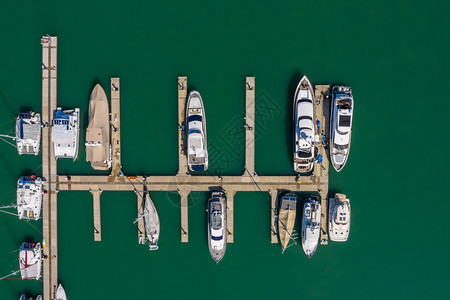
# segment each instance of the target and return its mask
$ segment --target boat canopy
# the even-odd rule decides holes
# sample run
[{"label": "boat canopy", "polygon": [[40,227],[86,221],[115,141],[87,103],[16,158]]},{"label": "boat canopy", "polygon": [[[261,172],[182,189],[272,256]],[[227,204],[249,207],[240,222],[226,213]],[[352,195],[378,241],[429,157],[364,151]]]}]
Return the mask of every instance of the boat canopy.
[{"label": "boat canopy", "polygon": [[190,115],[188,118],[188,122],[192,122],[196,121],[201,122],[202,120],[202,116],[200,115]]}]

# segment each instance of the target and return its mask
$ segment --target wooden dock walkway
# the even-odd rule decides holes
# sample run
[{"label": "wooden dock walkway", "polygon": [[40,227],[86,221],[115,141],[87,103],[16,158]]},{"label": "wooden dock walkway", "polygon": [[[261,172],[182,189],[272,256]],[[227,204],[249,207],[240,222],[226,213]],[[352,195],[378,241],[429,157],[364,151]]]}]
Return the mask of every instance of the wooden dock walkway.
[{"label": "wooden dock walkway", "polygon": [[140,192],[136,192],[137,200],[137,214],[138,222],[137,220],[138,228],[138,243],[140,243],[146,239],[146,234],[145,229],[144,222],[143,218],[140,218],[142,213],[144,212],[143,200],[144,194],[144,189]]},{"label": "wooden dock walkway", "polygon": [[188,190],[184,189],[179,191],[180,197],[181,218],[181,242],[186,243],[188,242],[188,200],[189,194],[190,192]]},{"label": "wooden dock walkway", "polygon": [[179,76],[178,79],[178,140],[178,156],[179,164],[178,175],[186,175],[188,171],[187,167],[186,142],[186,133],[185,128],[186,130],[185,118],[186,114],[185,109],[186,109],[187,87],[187,76]]},{"label": "wooden dock walkway", "polygon": [[278,234],[277,230],[278,230],[277,224],[277,220],[275,219],[275,215],[277,211],[277,204],[278,190],[272,190],[270,191],[271,199],[271,243],[278,243]]},{"label": "wooden dock walkway", "polygon": [[94,227],[94,241],[101,241],[101,211],[100,198],[101,190],[97,189],[93,190],[91,190],[91,194],[93,195],[93,207]]},{"label": "wooden dock walkway", "polygon": [[255,77],[246,77],[246,81],[245,85],[246,91],[246,107],[245,126],[246,130],[245,131],[246,144],[245,151],[245,168],[244,175],[249,176],[256,176],[255,169],[255,130],[254,132],[255,124]]},{"label": "wooden dock walkway", "polygon": [[236,191],[232,190],[228,190],[226,191],[227,215],[227,243],[234,243],[234,198]]},{"label": "wooden dock walkway", "polygon": [[112,156],[112,165],[111,176],[110,181],[118,180],[125,181],[124,177],[121,170],[121,143],[120,120],[120,78],[111,78],[111,116],[110,120],[111,128],[111,134]]},{"label": "wooden dock walkway", "polygon": [[320,141],[316,143],[318,150],[318,155],[322,155],[322,163],[320,164],[316,163],[314,167],[313,176],[313,180],[322,183],[322,186],[318,187],[318,192],[321,198],[321,206],[322,210],[321,217],[321,232],[320,241],[322,245],[328,245],[328,239],[327,221],[328,211],[328,198],[329,166],[329,162],[326,149],[323,147],[322,138],[324,134],[328,136],[329,129],[330,107],[329,97],[324,96],[330,94],[330,85],[315,85],[315,114],[316,122],[320,121],[321,126],[316,133],[316,137]]},{"label": "wooden dock walkway", "polygon": [[51,122],[53,117],[53,113],[57,107],[57,45],[58,47],[57,37],[43,36],[50,41],[47,43],[42,43],[42,121],[44,125],[42,129],[42,176],[46,180],[45,189],[47,191],[43,196],[43,237],[46,242],[46,246],[43,251],[44,256],[43,271],[44,298],[45,300],[54,298],[56,289],[58,284],[58,266],[57,221],[57,195],[58,187],[57,164],[51,139]]}]

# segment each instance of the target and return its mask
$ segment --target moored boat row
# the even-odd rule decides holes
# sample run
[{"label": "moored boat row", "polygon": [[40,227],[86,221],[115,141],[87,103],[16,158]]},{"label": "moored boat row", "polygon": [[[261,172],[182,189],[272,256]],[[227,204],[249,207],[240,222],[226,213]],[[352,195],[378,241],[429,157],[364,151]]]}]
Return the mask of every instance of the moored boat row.
[{"label": "moored boat row", "polygon": [[[314,195],[308,195],[303,205],[301,220],[301,229],[302,247],[304,252],[308,258],[312,257],[316,251],[318,246],[320,237],[322,208],[319,199]],[[296,244],[297,236],[295,232],[295,225],[297,218],[296,208],[298,201],[297,196],[290,192],[279,198],[279,206],[275,216],[276,218],[277,231],[282,249],[282,254],[289,247]],[[350,228],[350,201],[344,194],[336,194],[334,198],[329,198],[329,224],[328,228],[331,241],[343,242],[347,240]]]},{"label": "moored boat row", "polygon": [[[294,119],[294,155],[293,159],[295,172],[300,173],[307,173],[313,170],[316,153],[315,143],[319,142],[315,136],[316,128],[321,125],[316,124],[315,115],[314,93],[312,85],[305,75],[300,81],[295,92],[294,99],[293,115]],[[353,110],[353,98],[351,88],[346,86],[334,86],[332,90],[331,112],[330,119],[330,156],[332,164],[336,171],[341,171],[347,161],[350,148],[352,126]]]}]

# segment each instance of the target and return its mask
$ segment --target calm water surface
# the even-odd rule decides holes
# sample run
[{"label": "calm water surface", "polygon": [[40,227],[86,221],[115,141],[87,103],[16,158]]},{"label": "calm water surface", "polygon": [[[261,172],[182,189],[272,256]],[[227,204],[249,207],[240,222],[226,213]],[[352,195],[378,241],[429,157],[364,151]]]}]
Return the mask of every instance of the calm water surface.
[{"label": "calm water surface", "polygon": [[[268,193],[238,192],[235,198],[235,243],[230,245],[218,267],[209,256],[206,237],[206,193],[191,193],[189,201],[189,243],[181,245],[179,197],[176,192],[151,193],[161,217],[160,251],[152,252],[137,244],[135,193],[107,192],[102,194],[102,242],[93,242],[92,198],[88,192],[61,192],[58,205],[59,277],[71,299],[155,299],[250,298],[313,299],[448,298],[450,236],[446,219],[450,206],[446,200],[448,132],[449,41],[448,36],[450,4],[446,1],[378,1],[370,3],[358,1],[150,1],[144,4],[137,1],[44,1],[0,1],[0,32],[2,37],[0,79],[0,134],[14,134],[14,117],[23,109],[41,110],[41,34],[58,35],[58,105],[69,108],[81,107],[84,129],[87,124],[88,97],[94,82],[99,81],[108,92],[109,77],[120,76],[122,89],[122,152],[124,172],[128,174],[175,174],[177,170],[177,75],[187,75],[189,87],[202,92],[208,120],[208,140],[211,174],[241,174],[244,167],[244,151],[245,75],[256,75],[256,169],[259,174],[293,174],[291,163],[291,113],[293,91],[300,77],[306,73],[313,84],[346,84],[354,87],[355,107],[351,155],[343,172],[330,172],[330,192],[345,192],[352,201],[352,228],[348,243],[332,243],[319,247],[313,259],[307,259],[299,246],[290,247],[282,256],[280,245],[270,245],[270,198]],[[17,249],[23,240],[41,241],[42,222],[20,222],[14,216],[0,214],[0,276],[18,268]],[[14,202],[17,177],[24,174],[41,174],[41,157],[18,156],[14,148],[3,141],[0,145],[0,206]],[[0,282],[0,299],[17,299],[24,290],[35,295],[42,290],[42,282],[8,279]],[[77,161],[64,160],[59,163],[59,174],[102,174],[91,171],[82,146]]]}]

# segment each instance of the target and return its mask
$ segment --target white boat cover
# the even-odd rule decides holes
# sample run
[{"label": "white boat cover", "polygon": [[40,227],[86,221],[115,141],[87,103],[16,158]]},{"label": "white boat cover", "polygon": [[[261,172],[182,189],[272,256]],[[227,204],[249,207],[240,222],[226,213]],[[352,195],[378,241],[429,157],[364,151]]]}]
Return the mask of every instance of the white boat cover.
[{"label": "white boat cover", "polygon": [[105,92],[101,86],[97,83],[91,94],[89,105],[89,123],[86,132],[86,160],[90,162],[93,168],[97,170],[105,170],[109,169],[111,165],[110,153],[110,133],[109,110],[108,101]]}]

